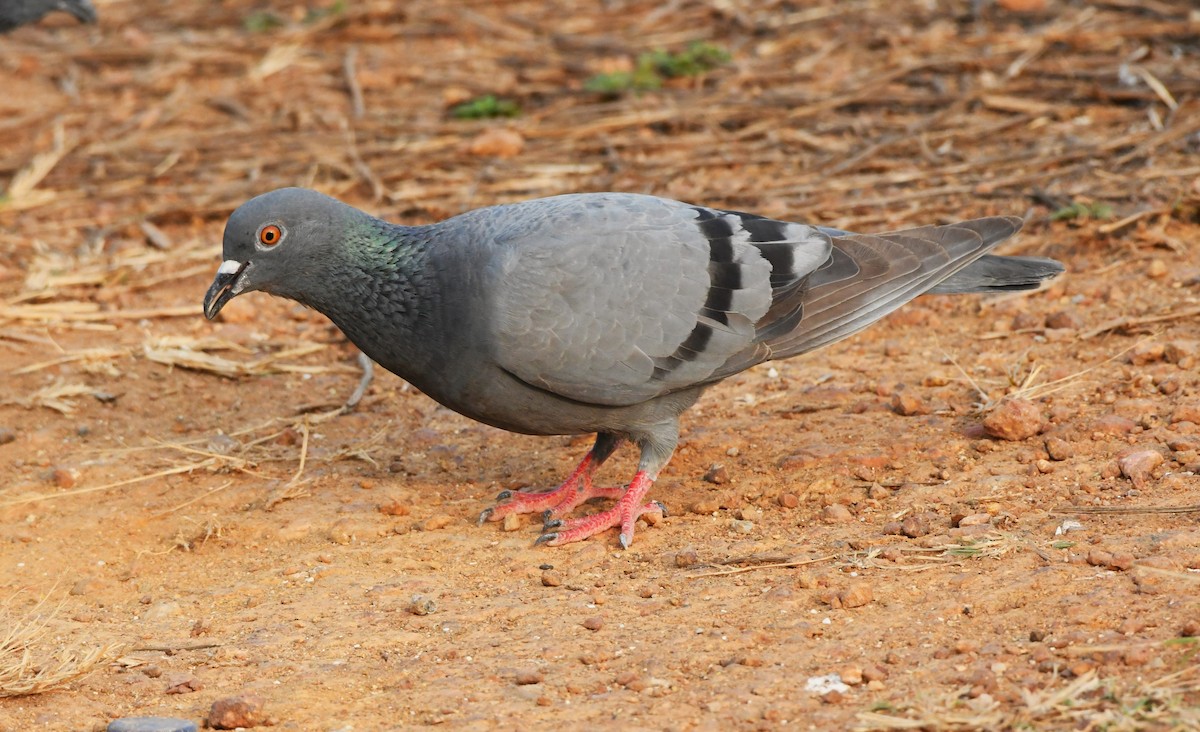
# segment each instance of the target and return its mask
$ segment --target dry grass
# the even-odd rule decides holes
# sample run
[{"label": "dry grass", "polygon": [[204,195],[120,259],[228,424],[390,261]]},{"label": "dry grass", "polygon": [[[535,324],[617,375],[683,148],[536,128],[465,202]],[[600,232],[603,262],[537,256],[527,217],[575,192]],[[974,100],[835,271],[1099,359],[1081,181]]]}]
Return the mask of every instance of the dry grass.
[{"label": "dry grass", "polygon": [[47,608],[48,598],[42,598],[34,607],[22,614],[11,609],[11,601],[0,606],[0,698],[39,694],[68,687],[72,682],[90,673],[119,655],[121,644],[84,645],[50,637],[49,625],[62,607]]}]

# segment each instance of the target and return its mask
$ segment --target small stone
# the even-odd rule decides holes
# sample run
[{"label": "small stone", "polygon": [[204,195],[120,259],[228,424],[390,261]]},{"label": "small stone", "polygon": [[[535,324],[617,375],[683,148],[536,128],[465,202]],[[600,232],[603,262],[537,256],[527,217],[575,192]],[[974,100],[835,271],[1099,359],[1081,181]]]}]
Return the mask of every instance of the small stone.
[{"label": "small stone", "polygon": [[16,434],[13,430],[6,428],[0,428],[0,446],[14,442],[16,438]]},{"label": "small stone", "polygon": [[227,455],[232,453],[241,447],[240,442],[226,434],[219,433],[209,438],[206,446],[208,451],[223,455]]},{"label": "small stone", "polygon": [[990,523],[992,517],[987,513],[977,513],[965,516],[960,519],[958,523],[958,527],[965,527],[985,525]]},{"label": "small stone", "polygon": [[844,683],[851,686],[856,686],[862,684],[864,680],[863,672],[860,667],[852,665],[842,667],[838,674]]},{"label": "small stone", "polygon": [[1192,401],[1179,404],[1172,413],[1169,421],[1173,424],[1183,422],[1190,422],[1196,424],[1200,424],[1200,401]]},{"label": "small stone", "polygon": [[149,664],[141,668],[142,673],[149,678],[160,678],[163,672],[161,668],[156,664]]},{"label": "small stone", "polygon": [[1087,560],[1088,564],[1107,568],[1111,564],[1113,557],[1112,553],[1096,548],[1094,548],[1088,551]]},{"label": "small stone", "polygon": [[522,525],[519,515],[514,513],[506,514],[502,520],[501,527],[503,531],[510,532],[518,530]]},{"label": "small stone", "polygon": [[1011,330],[1032,330],[1042,328],[1045,324],[1045,319],[1035,313],[1021,312],[1014,316],[1011,325]]},{"label": "small stone", "polygon": [[888,679],[888,672],[883,667],[872,664],[868,664],[862,668],[862,678],[869,683],[873,681],[882,681]]},{"label": "small stone", "polygon": [[636,672],[627,670],[618,673],[614,680],[617,684],[634,691],[640,691],[645,688],[645,683]]},{"label": "small stone", "polygon": [[1039,473],[1044,474],[1048,474],[1054,472],[1055,468],[1054,464],[1047,460],[1043,459],[1039,459],[1035,462],[1035,466]]},{"label": "small stone", "polygon": [[422,527],[424,531],[429,531],[442,529],[448,526],[454,521],[453,517],[446,514],[436,514],[425,521]]},{"label": "small stone", "polygon": [[[1184,367],[1190,366],[1200,354],[1200,342],[1189,340],[1175,340],[1167,343],[1164,348],[1164,358],[1167,362]],[[4,430],[0,430],[0,445],[3,440],[2,435]]]},{"label": "small stone", "polygon": [[798,507],[799,501],[798,497],[792,493],[784,493],[779,495],[777,501],[780,506],[790,509]]},{"label": "small stone", "polygon": [[1134,365],[1144,365],[1158,361],[1163,359],[1165,355],[1165,346],[1160,342],[1142,342],[1132,347],[1129,351],[1127,357],[1130,363]]},{"label": "small stone", "polygon": [[1141,489],[1145,487],[1151,479],[1153,470],[1165,462],[1162,454],[1154,450],[1139,450],[1128,454],[1118,459],[1118,466],[1122,474],[1132,482],[1135,488]]},{"label": "small stone", "polygon": [[193,675],[189,673],[179,673],[173,674],[168,678],[167,686],[165,690],[165,694],[180,694],[191,693],[204,689],[203,683]]},{"label": "small stone", "polygon": [[544,570],[541,576],[541,582],[544,587],[557,587],[562,585],[562,578],[560,574],[553,570]]},{"label": "small stone", "polygon": [[603,628],[604,622],[602,618],[598,616],[592,616],[584,620],[582,624],[584,628],[593,631],[597,631]]},{"label": "small stone", "polygon": [[1029,637],[1030,642],[1040,642],[1044,640],[1049,634],[1044,630],[1038,629],[1030,630]]},{"label": "small stone", "polygon": [[905,390],[896,392],[892,397],[891,404],[892,410],[897,414],[903,416],[912,416],[929,414],[932,410],[929,404],[922,399],[919,395],[918,395]]},{"label": "small stone", "polygon": [[729,480],[728,472],[722,464],[712,464],[702,478],[704,481],[719,485],[727,483]]},{"label": "small stone", "polygon": [[762,510],[756,507],[743,507],[745,508],[738,509],[735,514],[737,518],[748,521],[761,521],[763,517],[763,514]]},{"label": "small stone", "polygon": [[720,502],[714,498],[707,498],[698,501],[692,505],[690,510],[694,513],[704,515],[711,515],[720,510]]},{"label": "small stone", "polygon": [[410,614],[421,616],[425,616],[436,612],[437,608],[436,601],[432,598],[419,594],[412,596],[407,609]]},{"label": "small stone", "polygon": [[754,523],[750,521],[731,519],[729,522],[729,526],[734,532],[744,534],[751,534],[754,528]]},{"label": "small stone", "polygon": [[901,529],[900,533],[910,538],[916,538],[924,536],[930,533],[931,529],[929,518],[924,514],[906,516],[901,522]]},{"label": "small stone", "polygon": [[52,481],[58,488],[68,489],[74,487],[77,482],[78,471],[71,469],[59,467],[53,470],[51,476]]},{"label": "small stone", "polygon": [[399,501],[395,499],[391,499],[382,503],[377,506],[377,510],[384,515],[395,516],[408,516],[411,512],[411,507],[407,504]]},{"label": "small stone", "polygon": [[261,696],[250,694],[219,698],[212,703],[207,719],[207,726],[216,729],[229,730],[243,728],[250,728],[271,723],[264,713],[265,700]]},{"label": "small stone", "polygon": [[1181,629],[1180,634],[1183,637],[1190,637],[1188,638],[1200,637],[1200,619],[1194,619],[1185,622]]},{"label": "small stone", "polygon": [[986,433],[994,437],[1010,441],[1024,440],[1035,435],[1041,430],[1042,416],[1040,408],[1031,402],[1021,399],[1009,399],[1004,401],[986,416],[983,421],[983,426]]},{"label": "small stone", "polygon": [[1146,272],[1148,276],[1154,279],[1159,279],[1166,276],[1169,272],[1169,268],[1165,261],[1160,258],[1154,258],[1147,264]]},{"label": "small stone", "polygon": [[680,568],[685,568],[695,565],[698,561],[698,554],[695,548],[688,547],[675,553],[674,561],[676,566]]},{"label": "small stone", "polygon": [[1109,564],[1110,568],[1120,571],[1126,571],[1133,567],[1135,559],[1132,553],[1125,551],[1117,551],[1113,552]]},{"label": "small stone", "polygon": [[471,154],[479,156],[491,156],[505,158],[516,156],[523,150],[525,140],[521,134],[513,130],[502,128],[492,128],[482,132],[471,141],[468,149]]},{"label": "small stone", "polygon": [[1092,427],[1094,432],[1098,432],[1104,434],[1127,434],[1133,431],[1137,427],[1137,423],[1132,419],[1115,414],[1110,414],[1099,417],[1094,423]]},{"label": "small stone", "polygon": [[827,522],[836,523],[842,523],[854,520],[853,513],[844,505],[836,503],[825,507],[822,512],[824,518]]},{"label": "small stone", "polygon": [[1045,447],[1051,460],[1062,461],[1074,456],[1075,451],[1074,447],[1071,443],[1059,436],[1052,435],[1045,438]]},{"label": "small stone", "polygon": [[864,606],[873,601],[873,591],[871,585],[861,582],[859,582],[837,592],[834,596],[834,601],[829,603],[836,608],[854,608]]},{"label": "small stone", "polygon": [[113,720],[106,726],[106,732],[197,732],[198,728],[197,724],[188,720],[164,717],[126,717]]},{"label": "small stone", "polygon": [[69,595],[80,596],[85,595],[93,592],[100,587],[100,583],[98,579],[91,576],[87,576],[76,581],[69,591]]},{"label": "small stone", "polygon": [[517,672],[514,678],[515,683],[520,686],[539,684],[544,680],[544,675],[539,669],[522,669]]},{"label": "small stone", "polygon": [[1084,323],[1081,317],[1072,311],[1061,310],[1063,311],[1057,311],[1047,316],[1045,321],[1046,327],[1054,329],[1068,329],[1077,330],[1083,327]]}]

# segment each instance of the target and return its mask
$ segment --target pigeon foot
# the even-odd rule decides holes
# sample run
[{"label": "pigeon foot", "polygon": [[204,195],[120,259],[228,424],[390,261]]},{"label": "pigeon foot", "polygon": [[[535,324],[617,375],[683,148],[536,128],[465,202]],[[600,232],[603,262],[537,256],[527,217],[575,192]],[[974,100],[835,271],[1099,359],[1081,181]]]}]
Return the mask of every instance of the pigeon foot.
[{"label": "pigeon foot", "polygon": [[506,515],[543,512],[543,521],[546,528],[551,528],[554,521],[589,500],[596,497],[619,499],[625,492],[625,487],[603,487],[593,485],[591,478],[596,466],[593,455],[589,453],[561,485],[549,491],[539,492],[502,491],[497,497],[497,505],[485,509],[479,516],[478,523],[502,520]]},{"label": "pigeon foot", "polygon": [[656,523],[666,515],[666,508],[658,501],[643,502],[653,482],[645,472],[638,472],[613,509],[574,519],[547,522],[547,527],[559,530],[545,533],[535,541],[535,545],[558,546],[582,540],[613,527],[620,527],[619,540],[622,548],[628,548],[632,544],[636,522],[642,515],[651,523]]}]

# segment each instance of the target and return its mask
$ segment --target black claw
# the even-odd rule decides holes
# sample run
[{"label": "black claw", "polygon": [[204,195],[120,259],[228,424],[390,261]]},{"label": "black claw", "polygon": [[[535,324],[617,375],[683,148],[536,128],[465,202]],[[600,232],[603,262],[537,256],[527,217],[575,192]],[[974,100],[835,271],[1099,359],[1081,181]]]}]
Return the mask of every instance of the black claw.
[{"label": "black claw", "polygon": [[534,546],[538,546],[544,544],[546,544],[557,539],[559,534],[555,533],[546,533],[539,536],[534,542]]},{"label": "black claw", "polygon": [[507,489],[500,492],[496,497],[496,501],[503,501],[511,499],[514,495],[512,491]]},{"label": "black claw", "polygon": [[653,502],[659,509],[663,517],[668,517],[668,510],[664,503],[657,500]]},{"label": "black claw", "polygon": [[562,527],[564,523],[562,519],[549,519],[544,521],[543,528],[544,532],[546,530],[554,529]]},{"label": "black claw", "polygon": [[477,525],[480,526],[488,520],[492,516],[494,512],[494,508],[485,508],[480,514],[477,520]]},{"label": "black claw", "polygon": [[542,518],[544,525],[548,523],[552,518],[553,516],[553,509],[546,509],[542,514]]}]

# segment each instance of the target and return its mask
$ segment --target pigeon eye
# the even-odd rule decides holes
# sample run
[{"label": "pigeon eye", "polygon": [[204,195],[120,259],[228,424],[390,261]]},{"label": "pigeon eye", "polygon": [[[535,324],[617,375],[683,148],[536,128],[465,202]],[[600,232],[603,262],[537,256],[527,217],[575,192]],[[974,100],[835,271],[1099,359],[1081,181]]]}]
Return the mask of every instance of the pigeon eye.
[{"label": "pigeon eye", "polygon": [[279,226],[275,225],[269,225],[262,228],[259,233],[259,240],[261,244],[268,247],[273,246],[279,242],[282,237],[282,232]]}]

